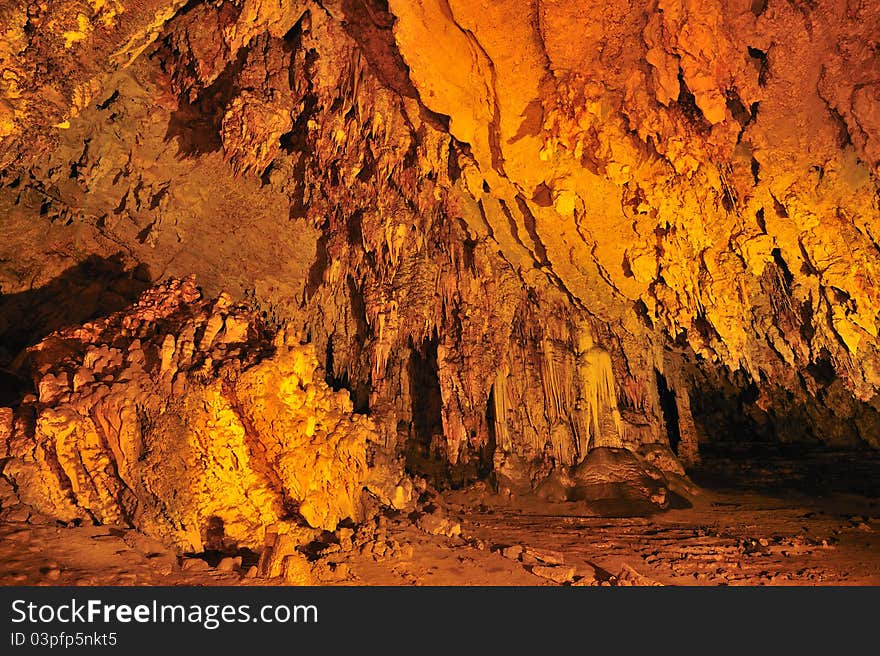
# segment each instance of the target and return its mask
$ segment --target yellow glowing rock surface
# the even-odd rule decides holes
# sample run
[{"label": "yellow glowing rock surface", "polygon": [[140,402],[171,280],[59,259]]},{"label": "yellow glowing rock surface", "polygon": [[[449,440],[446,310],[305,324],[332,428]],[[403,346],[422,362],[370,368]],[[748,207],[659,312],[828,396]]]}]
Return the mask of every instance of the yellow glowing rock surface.
[{"label": "yellow glowing rock surface", "polygon": [[[105,524],[130,524],[186,550],[202,550],[208,524],[221,524],[224,541],[254,548],[262,546],[266,527],[299,518],[314,528],[333,530],[341,519],[360,520],[362,490],[368,477],[367,442],[377,439],[377,431],[368,417],[353,414],[347,392],[333,392],[316,373],[317,363],[312,346],[262,338],[256,319],[240,306],[200,301],[192,281],[174,282],[147,293],[134,308],[101,321],[50,336],[31,351],[35,362],[43,363],[34,432],[17,431],[8,440],[13,457],[3,472],[21,487],[24,501],[64,521],[93,519]],[[53,373],[45,369],[61,350],[70,354]],[[190,336],[204,334],[196,350]],[[287,576],[297,578],[291,564]]]},{"label": "yellow glowing rock surface", "polygon": [[63,36],[65,40],[64,47],[69,49],[76,43],[84,40],[92,29],[89,19],[85,14],[78,14],[76,17],[77,28],[73,30],[64,31]]}]

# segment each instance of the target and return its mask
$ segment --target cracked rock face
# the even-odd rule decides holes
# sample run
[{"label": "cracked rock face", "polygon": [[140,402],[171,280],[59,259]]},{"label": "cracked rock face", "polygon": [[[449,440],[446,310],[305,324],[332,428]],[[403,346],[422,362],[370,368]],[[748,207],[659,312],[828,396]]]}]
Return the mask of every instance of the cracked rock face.
[{"label": "cracked rock face", "polygon": [[[271,466],[271,495],[283,488],[313,527],[329,526],[356,508],[355,488],[366,476],[364,443],[380,443],[375,459],[388,470],[386,497],[399,482],[398,459],[425,477],[462,483],[492,473],[512,489],[535,489],[556,469],[580,464],[592,447],[643,449],[667,444],[685,464],[697,460],[701,442],[763,439],[880,447],[880,344],[878,340],[880,200],[880,10],[870,1],[682,0],[568,1],[352,0],[95,3],[56,0],[2,9],[5,30],[0,37],[0,206],[0,310],[1,365],[20,383],[27,369],[21,351],[53,330],[121,309],[150,283],[195,274],[206,293],[248,301],[265,325],[309,346],[313,355],[251,357],[262,381],[307,380],[320,391],[322,413],[347,416],[353,427],[325,429],[332,464],[307,485],[298,464]],[[174,388],[154,398],[183,403],[197,422],[276,447],[251,409],[269,395],[242,367],[231,382],[199,382],[199,393]],[[63,450],[87,416],[95,404],[123,404],[114,394],[85,401],[60,352],[42,346],[31,354],[51,353],[37,385],[40,442]],[[94,499],[84,492],[42,499],[70,516],[159,512],[133,503],[128,488]],[[208,494],[179,517],[155,519],[177,539],[195,543],[193,529],[212,511]],[[157,372],[180,371],[180,331],[157,345]],[[87,356],[83,341],[76,356],[109,367],[128,366],[125,352]],[[148,466],[121,453],[138,482],[148,480]],[[77,465],[99,471],[110,447],[96,442],[95,460]],[[89,311],[75,316],[57,301],[72,298]],[[266,507],[276,520],[284,514],[283,495]],[[310,507],[306,491],[316,485],[327,493]],[[231,528],[258,521],[244,515],[223,520]],[[192,459],[211,450],[190,439]],[[81,275],[86,260],[103,275]]]}]

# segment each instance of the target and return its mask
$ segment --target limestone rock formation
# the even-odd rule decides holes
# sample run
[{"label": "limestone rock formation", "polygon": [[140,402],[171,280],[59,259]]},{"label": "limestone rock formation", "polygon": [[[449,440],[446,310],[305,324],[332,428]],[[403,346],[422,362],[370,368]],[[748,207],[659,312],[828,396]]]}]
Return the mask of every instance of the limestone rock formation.
[{"label": "limestone rock formation", "polygon": [[[240,541],[255,525],[296,512],[318,527],[357,511],[357,489],[367,483],[383,500],[404,507],[412,490],[397,473],[401,456],[412,474],[455,486],[492,475],[505,488],[562,497],[569,484],[559,472],[582,462],[594,447],[637,450],[660,444],[689,466],[712,441],[761,440],[880,447],[880,245],[880,77],[878,73],[880,8],[865,0],[650,0],[604,1],[322,0],[113,1],[52,0],[1,9],[0,74],[0,304],[15,320],[0,322],[2,376],[15,406],[15,449],[31,434],[49,448],[14,476],[44,476],[54,461],[76,489],[36,482],[27,489],[66,517],[100,516],[117,522],[141,513],[177,540],[193,545],[212,504],[167,517],[135,487],[175,474],[150,470],[136,436],[185,422],[181,435],[196,436],[211,421],[232,445],[259,442],[250,488],[232,485],[242,505],[223,523]],[[249,301],[269,329],[291,337],[274,355],[230,342],[224,356],[181,324],[149,339],[157,361],[104,338],[53,336],[35,351],[38,401],[20,404],[24,359],[18,352],[60,326],[46,308],[58,295],[89,300],[86,316],[71,317],[70,325],[122,307],[143,285],[195,274],[208,293]],[[265,406],[289,423],[306,420],[274,395],[293,379],[312,390],[323,419],[301,435],[304,447],[318,450],[311,468],[275,444],[277,427],[253,410]],[[148,372],[132,403],[124,400],[119,376],[135,366]],[[83,262],[114,263],[113,272],[81,286]],[[116,462],[125,485],[97,494],[95,484]],[[204,325],[222,344],[227,325],[204,308]],[[88,443],[86,465],[68,454]],[[189,456],[209,451],[185,437]],[[227,453],[222,467],[250,467]],[[396,472],[374,477],[375,466]]]},{"label": "limestone rock formation", "polygon": [[[370,418],[354,414],[347,392],[335,392],[315,376],[317,364],[313,348],[282,332],[273,337],[259,318],[224,294],[214,301],[203,300],[192,279],[172,281],[146,292],[132,308],[83,326],[53,333],[28,351],[38,395],[16,408],[14,425],[5,429],[3,476],[14,484],[22,500],[43,513],[67,522],[85,521],[132,526],[185,550],[201,551],[206,548],[263,547],[266,530],[277,524],[303,522],[316,529],[334,530],[341,519],[363,519],[362,493],[371,478],[367,455],[378,443],[378,433]],[[383,470],[375,479],[396,481],[393,470]],[[387,494],[379,485],[372,494]]]}]

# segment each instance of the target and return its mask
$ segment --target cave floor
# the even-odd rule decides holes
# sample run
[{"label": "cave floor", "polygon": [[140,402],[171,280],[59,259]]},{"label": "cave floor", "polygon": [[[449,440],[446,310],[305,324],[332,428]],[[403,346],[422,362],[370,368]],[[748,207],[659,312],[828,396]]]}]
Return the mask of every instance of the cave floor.
[{"label": "cave floor", "polygon": [[[505,500],[477,489],[445,493],[442,498],[447,518],[461,525],[461,536],[429,535],[404,516],[387,518],[384,540],[389,546],[382,555],[373,547],[326,553],[315,562],[315,583],[325,585],[556,585],[548,576],[582,584],[751,585],[817,585],[880,584],[880,498],[838,492],[815,498],[796,491],[770,493],[704,488],[690,509],[673,510],[647,517],[612,518],[583,515],[583,506]],[[130,530],[89,526],[66,528],[50,524],[5,521],[0,524],[0,585],[263,585],[280,581],[247,577],[243,571],[221,571],[202,561],[183,568],[179,559],[159,543]]]},{"label": "cave floor", "polygon": [[809,585],[880,584],[880,504],[863,498],[840,496],[823,500],[705,491],[691,509],[675,510],[645,518],[605,518],[570,515],[525,514],[510,510],[468,515],[465,532],[501,543],[526,544],[538,549],[550,549],[564,553],[566,565],[594,567],[600,580],[624,571],[634,583],[648,584],[654,582],[669,585]]}]

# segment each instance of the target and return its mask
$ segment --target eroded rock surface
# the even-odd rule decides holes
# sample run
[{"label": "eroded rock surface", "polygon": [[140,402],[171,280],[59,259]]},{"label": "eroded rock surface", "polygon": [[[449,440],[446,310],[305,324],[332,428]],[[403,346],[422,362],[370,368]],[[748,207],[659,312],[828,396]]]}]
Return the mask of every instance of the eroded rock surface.
[{"label": "eroded rock surface", "polygon": [[[7,414],[2,476],[13,483],[22,501],[43,513],[66,522],[82,521],[131,526],[184,550],[262,548],[266,530],[278,523],[303,521],[315,529],[335,530],[340,520],[360,521],[364,515],[361,496],[365,487],[389,504],[401,471],[370,471],[367,454],[378,446],[379,434],[370,418],[354,413],[347,392],[335,392],[315,376],[317,364],[313,348],[282,332],[273,337],[254,313],[225,296],[204,301],[192,280],[174,281],[150,290],[130,309],[86,325],[54,333],[28,351],[38,395]],[[377,460],[376,468],[391,461]]]}]

